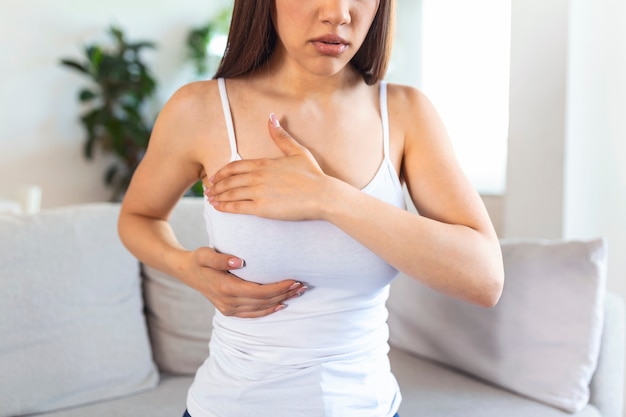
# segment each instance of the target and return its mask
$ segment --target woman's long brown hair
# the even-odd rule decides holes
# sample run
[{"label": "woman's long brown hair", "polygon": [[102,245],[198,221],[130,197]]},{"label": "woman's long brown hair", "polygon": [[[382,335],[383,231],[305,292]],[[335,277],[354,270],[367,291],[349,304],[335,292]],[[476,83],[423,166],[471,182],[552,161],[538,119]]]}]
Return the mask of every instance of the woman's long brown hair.
[{"label": "woman's long brown hair", "polygon": [[[277,35],[273,25],[271,14],[272,0],[235,0],[226,51],[214,78],[230,78],[249,74],[262,66],[269,58],[277,42]],[[395,0],[381,0],[378,10],[363,44],[351,61],[352,65],[361,73],[366,83],[371,85],[376,83],[384,77],[389,63],[394,26],[394,12]]]}]

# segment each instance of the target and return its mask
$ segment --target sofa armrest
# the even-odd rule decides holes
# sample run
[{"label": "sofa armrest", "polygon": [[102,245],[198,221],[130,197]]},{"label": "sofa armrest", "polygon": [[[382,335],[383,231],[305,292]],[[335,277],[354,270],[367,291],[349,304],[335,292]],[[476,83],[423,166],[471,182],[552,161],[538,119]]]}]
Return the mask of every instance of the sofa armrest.
[{"label": "sofa armrest", "polygon": [[625,309],[623,300],[615,294],[607,292],[605,302],[605,313],[603,329],[598,365],[590,384],[590,403],[597,407],[603,417],[622,417],[623,413],[624,387],[624,363],[625,341]]}]

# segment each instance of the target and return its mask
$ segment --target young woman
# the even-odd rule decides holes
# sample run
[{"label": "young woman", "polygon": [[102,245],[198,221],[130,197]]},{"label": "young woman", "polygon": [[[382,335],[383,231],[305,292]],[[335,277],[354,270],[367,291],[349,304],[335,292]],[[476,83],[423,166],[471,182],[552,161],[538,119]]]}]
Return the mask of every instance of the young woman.
[{"label": "young woman", "polygon": [[[122,206],[118,229],[124,243],[140,260],[174,276],[204,294],[217,307],[209,357],[198,371],[187,398],[188,413],[194,417],[300,416],[391,417],[397,412],[401,396],[389,367],[385,302],[390,284],[398,270],[443,293],[488,307],[497,302],[504,282],[499,243],[481,201],[459,168],[440,118],[424,95],[412,88],[382,82],[389,58],[394,0],[235,0],[227,51],[214,80],[190,84],[177,91],[161,112],[144,159],[135,174]],[[200,178],[205,186],[205,220],[212,247],[186,251],[177,241],[166,219],[185,190]],[[406,185],[419,214],[405,211],[402,183]]]}]

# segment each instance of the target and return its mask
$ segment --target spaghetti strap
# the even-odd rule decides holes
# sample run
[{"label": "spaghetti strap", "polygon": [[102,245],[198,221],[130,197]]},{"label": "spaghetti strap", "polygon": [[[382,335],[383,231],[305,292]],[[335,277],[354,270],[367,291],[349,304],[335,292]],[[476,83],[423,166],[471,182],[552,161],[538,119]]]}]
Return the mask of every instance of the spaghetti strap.
[{"label": "spaghetti strap", "polygon": [[231,154],[231,161],[239,159],[236,140],[233,123],[231,111],[225,84],[225,80],[222,78],[218,78],[218,85],[223,112],[225,119],[226,126],[229,140],[230,144]]},{"label": "spaghetti strap", "polygon": [[389,128],[388,106],[387,103],[387,83],[384,81],[380,81],[380,90],[379,94],[380,102],[380,107],[382,123],[383,133],[384,158],[389,158],[389,135],[390,137]]}]

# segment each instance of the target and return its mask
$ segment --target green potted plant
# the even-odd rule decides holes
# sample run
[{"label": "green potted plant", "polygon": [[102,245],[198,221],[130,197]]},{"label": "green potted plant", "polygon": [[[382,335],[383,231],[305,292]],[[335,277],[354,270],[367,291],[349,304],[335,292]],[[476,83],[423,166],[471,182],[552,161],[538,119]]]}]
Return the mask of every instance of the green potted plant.
[{"label": "green potted plant", "polygon": [[112,200],[120,200],[128,186],[133,173],[144,155],[155,118],[146,116],[146,105],[156,90],[156,82],[148,66],[143,60],[141,54],[144,49],[156,47],[151,41],[129,42],[120,28],[110,27],[109,32],[115,42],[112,48],[106,48],[97,44],[85,45],[83,62],[72,59],[61,59],[61,65],[77,71],[91,81],[91,85],[79,90],[78,99],[86,107],[80,118],[82,124],[86,132],[84,154],[87,159],[92,159],[94,155],[94,147],[99,146],[106,152],[116,155],[115,161],[107,168],[104,177],[105,184],[113,189]]},{"label": "green potted plant", "polygon": [[219,62],[223,55],[232,14],[232,7],[226,7],[219,12],[212,20],[204,25],[191,29],[188,34],[186,42],[188,55],[194,66],[197,76],[201,78],[211,75],[216,69]]}]

